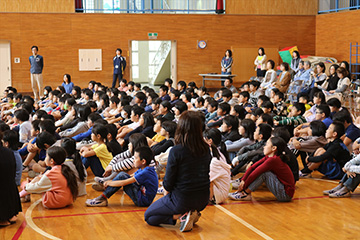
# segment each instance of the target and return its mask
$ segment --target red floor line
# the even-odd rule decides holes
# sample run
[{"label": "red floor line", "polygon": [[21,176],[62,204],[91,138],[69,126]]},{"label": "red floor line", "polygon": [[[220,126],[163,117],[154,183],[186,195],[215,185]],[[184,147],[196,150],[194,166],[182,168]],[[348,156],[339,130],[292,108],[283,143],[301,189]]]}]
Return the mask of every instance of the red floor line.
[{"label": "red floor line", "polygon": [[20,237],[27,224],[26,223],[25,219],[19,227],[17,231],[14,235],[12,239],[13,240],[18,240]]},{"label": "red floor line", "polygon": [[[89,215],[108,214],[122,213],[133,212],[143,212],[147,210],[145,209],[136,209],[134,210],[115,211],[109,212],[105,212],[85,213],[73,214],[63,215],[43,216],[33,217],[33,219],[37,219],[54,218],[66,217],[83,216]],[[324,198],[328,198],[328,196],[316,196],[312,197],[294,198],[292,199],[294,200],[300,200],[313,199]],[[246,201],[242,202],[236,202],[220,204],[223,205],[228,205],[247,204],[252,204],[255,202],[249,201]],[[275,200],[265,200],[255,201],[259,203],[264,202],[274,202],[277,200],[273,199]],[[208,205],[211,206],[213,205]]]},{"label": "red floor line", "polygon": [[63,215],[45,216],[33,217],[33,219],[38,219],[51,218],[68,217],[78,216],[89,215],[106,214],[122,213],[133,212],[142,212],[147,210],[145,209],[139,209],[137,210],[128,210],[120,211],[104,212],[86,213],[73,214]]}]

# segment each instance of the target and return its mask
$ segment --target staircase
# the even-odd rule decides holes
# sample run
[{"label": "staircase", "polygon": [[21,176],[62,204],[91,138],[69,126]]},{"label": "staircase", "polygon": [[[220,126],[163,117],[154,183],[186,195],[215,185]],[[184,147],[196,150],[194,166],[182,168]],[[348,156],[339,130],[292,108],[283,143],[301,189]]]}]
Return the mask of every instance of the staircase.
[{"label": "staircase", "polygon": [[170,60],[171,42],[169,41],[163,41],[160,46],[155,55],[149,68],[149,76],[151,85],[161,85],[163,84],[165,79],[171,76],[170,67]]}]

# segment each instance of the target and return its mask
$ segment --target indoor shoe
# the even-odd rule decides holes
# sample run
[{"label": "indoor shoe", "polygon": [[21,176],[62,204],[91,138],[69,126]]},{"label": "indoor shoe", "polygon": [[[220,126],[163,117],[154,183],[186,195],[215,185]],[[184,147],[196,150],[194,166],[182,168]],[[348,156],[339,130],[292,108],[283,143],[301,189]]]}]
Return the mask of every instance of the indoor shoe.
[{"label": "indoor shoe", "polygon": [[326,195],[332,194],[336,192],[342,188],[343,187],[342,184],[340,184],[335,187],[335,188],[328,190],[323,191],[323,194]]},{"label": "indoor shoe", "polygon": [[180,232],[184,232],[191,231],[193,227],[194,221],[197,216],[197,211],[189,211],[180,217]]},{"label": "indoor shoe", "polygon": [[86,205],[90,207],[105,207],[109,204],[108,203],[106,199],[100,199],[102,200],[95,198],[93,199],[87,199],[86,201]]},{"label": "indoor shoe", "polygon": [[246,193],[242,191],[243,192],[239,192],[229,193],[228,196],[229,198],[236,201],[247,201],[252,199],[251,194],[246,194]]},{"label": "indoor shoe", "polygon": [[342,188],[336,192],[328,195],[330,196],[328,197],[333,198],[343,198],[350,197],[351,195],[349,190],[347,189],[345,188],[347,187],[344,187]]}]

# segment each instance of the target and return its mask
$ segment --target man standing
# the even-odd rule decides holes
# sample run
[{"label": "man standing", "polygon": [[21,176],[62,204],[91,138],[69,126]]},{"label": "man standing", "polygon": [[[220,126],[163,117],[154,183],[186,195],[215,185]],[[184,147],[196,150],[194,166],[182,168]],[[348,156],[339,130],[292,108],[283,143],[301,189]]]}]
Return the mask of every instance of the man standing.
[{"label": "man standing", "polygon": [[43,57],[40,55],[38,55],[38,48],[37,46],[33,46],[31,47],[32,53],[33,55],[29,57],[29,61],[31,65],[30,71],[31,75],[31,84],[34,95],[35,101],[39,100],[40,95],[43,89],[43,80],[42,73],[44,64],[43,61]]},{"label": "man standing", "polygon": [[116,55],[113,59],[114,70],[113,75],[113,79],[112,88],[114,88],[118,79],[119,79],[119,83],[120,82],[123,76],[123,72],[125,71],[126,63],[126,61],[124,57],[122,55],[121,57],[122,51],[119,47],[117,50],[116,48]]}]

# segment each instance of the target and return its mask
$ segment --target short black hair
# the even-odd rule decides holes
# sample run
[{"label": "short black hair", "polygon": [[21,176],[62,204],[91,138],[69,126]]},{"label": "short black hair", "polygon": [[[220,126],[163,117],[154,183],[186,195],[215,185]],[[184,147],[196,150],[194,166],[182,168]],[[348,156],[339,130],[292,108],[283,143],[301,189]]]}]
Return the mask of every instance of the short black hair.
[{"label": "short black hair", "polygon": [[258,100],[262,100],[263,102],[270,101],[270,98],[268,96],[264,95],[260,95],[258,98]]},{"label": "short black hair", "polygon": [[159,104],[161,105],[165,108],[167,108],[167,111],[171,111],[172,107],[171,103],[169,101],[165,100],[166,101],[163,101]]},{"label": "short black hair", "polygon": [[341,110],[335,114],[334,113],[333,119],[334,121],[338,121],[344,123],[345,123],[345,121],[348,123],[352,123],[353,121],[350,113],[347,108],[342,108],[342,110]]},{"label": "short black hair", "polygon": [[42,131],[46,131],[49,132],[49,133],[54,135],[55,133],[56,128],[54,123],[55,122],[50,119],[44,119],[46,120],[42,120],[39,124],[40,129],[42,129]]},{"label": "short black hair", "polygon": [[88,89],[84,89],[83,93],[89,97],[89,99],[92,99],[93,97],[93,91],[87,88]]},{"label": "short black hair", "polygon": [[173,80],[171,78],[167,78],[163,81],[166,82],[168,82],[171,86],[173,84]]},{"label": "short black hair", "polygon": [[141,114],[145,112],[144,108],[140,107],[141,106],[134,105],[131,110],[133,112],[134,112],[135,117],[136,115],[140,117]]},{"label": "short black hair", "polygon": [[251,85],[257,88],[260,86],[260,82],[253,80],[254,81],[250,81],[249,84],[250,85]]},{"label": "short black hair", "polygon": [[231,110],[231,106],[227,103],[221,103],[218,105],[218,109],[219,108],[224,112],[226,113],[224,114],[229,114],[230,110]]},{"label": "short black hair", "polygon": [[186,88],[186,83],[184,81],[180,81],[176,84],[182,86],[184,88]]},{"label": "short black hair", "polygon": [[165,92],[168,92],[169,89],[168,86],[164,85],[161,85],[160,88],[161,89]]},{"label": "short black hair", "polygon": [[222,97],[232,98],[232,91],[226,88],[222,90]]},{"label": "short black hair", "polygon": [[234,116],[229,115],[227,116],[223,119],[223,123],[225,123],[228,127],[232,127],[231,131],[238,131],[239,125],[239,120],[238,118]]},{"label": "short black hair", "polygon": [[263,135],[263,139],[261,139],[267,141],[271,136],[272,132],[272,128],[269,124],[263,123],[258,126],[259,130],[259,134]]},{"label": "short black hair", "polygon": [[14,112],[14,116],[19,120],[23,122],[26,121],[30,120],[29,119],[29,114],[27,110],[23,109],[19,109]]},{"label": "short black hair", "polygon": [[42,120],[36,119],[38,120],[34,120],[31,122],[32,128],[36,131],[40,131],[40,129],[39,125],[41,121]]},{"label": "short black hair", "polygon": [[328,105],[326,104],[321,104],[315,107],[320,111],[325,114],[325,118],[328,118],[330,115],[330,109]]},{"label": "short black hair", "polygon": [[288,143],[291,137],[289,132],[287,128],[285,127],[278,127],[273,130],[272,135],[275,137],[279,137],[283,139],[286,143]]},{"label": "short black hair", "polygon": [[96,120],[101,119],[102,119],[101,115],[99,113],[93,112],[94,113],[90,113],[87,118],[89,120],[94,123],[95,123]]},{"label": "short black hair", "polygon": [[49,146],[53,145],[56,141],[56,139],[54,135],[46,131],[44,131],[39,134],[36,139],[36,143],[37,147],[41,149],[45,149],[45,144],[47,144]]},{"label": "short black hair", "polygon": [[106,127],[108,131],[109,134],[110,132],[112,139],[116,139],[117,133],[117,127],[113,124],[107,124]]},{"label": "short black hair", "polygon": [[140,160],[146,160],[146,166],[150,165],[151,161],[153,160],[154,156],[153,152],[151,148],[147,146],[140,146],[142,147],[138,147],[133,151],[139,153],[139,156]]},{"label": "short black hair", "polygon": [[110,98],[110,102],[115,103],[117,106],[119,104],[120,100],[117,96],[114,96]]},{"label": "short black hair", "polygon": [[230,80],[228,81],[232,84],[233,83],[233,79],[229,77],[228,77],[224,80]]},{"label": "short black hair", "polygon": [[118,48],[115,50],[120,52],[120,54],[122,54],[122,49]]},{"label": "short black hair", "polygon": [[262,109],[260,108],[256,108],[252,113],[252,115],[260,117],[258,116],[260,116],[264,113]]},{"label": "short black hair", "polygon": [[334,127],[333,131],[337,133],[337,134],[336,138],[338,139],[342,137],[345,133],[345,127],[343,123],[338,121],[333,121],[333,123],[331,125],[335,126]]},{"label": "short black hair", "polygon": [[233,107],[235,112],[238,114],[238,118],[241,120],[245,119],[247,112],[244,107],[239,105],[236,105]]},{"label": "short black hair", "polygon": [[188,110],[187,104],[182,101],[179,101],[173,106],[180,111],[180,113],[184,112],[184,111]]},{"label": "short black hair", "polygon": [[143,102],[146,98],[146,97],[145,93],[141,92],[139,92],[135,94],[135,97],[139,99],[139,100]]},{"label": "short black hair", "polygon": [[265,113],[260,116],[262,118],[263,122],[263,123],[267,123],[268,124],[271,126],[273,126],[273,117],[269,114]]},{"label": "short black hair", "polygon": [[250,96],[249,92],[245,91],[242,92],[241,93],[240,91],[239,96],[243,96],[245,98],[249,99],[250,97]]},{"label": "short black hair", "polygon": [[162,121],[161,127],[164,128],[165,131],[169,133],[169,137],[172,138],[174,138],[177,126],[177,124],[175,122],[171,121],[164,121],[163,123]]},{"label": "short black hair", "polygon": [[174,89],[171,91],[172,95],[173,93],[175,97],[178,98],[179,98],[181,94],[180,91],[179,91],[175,89]]},{"label": "short black hair", "polygon": [[341,107],[341,103],[339,99],[335,98],[332,98],[328,100],[327,103],[329,106],[338,108],[339,110]]},{"label": "short black hair", "polygon": [[327,128],[325,124],[320,120],[315,120],[311,122],[310,123],[310,127],[312,131],[312,136],[320,136],[318,137],[322,136],[325,137],[326,132]]},{"label": "short black hair", "polygon": [[309,96],[305,94],[302,95],[300,95],[299,98],[302,98],[307,101],[306,102],[310,101],[309,100]]},{"label": "short black hair", "polygon": [[275,91],[277,92],[273,91],[275,92],[275,96],[278,96],[280,98],[278,99],[284,100],[284,93],[283,93],[279,91]]},{"label": "short black hair", "polygon": [[303,115],[305,111],[305,109],[306,109],[304,104],[302,103],[296,102],[298,103],[294,103],[293,106],[294,107],[298,110],[296,111],[300,111],[300,115]]},{"label": "short black hair", "polygon": [[31,51],[34,47],[38,52],[38,46],[34,45],[31,47]]},{"label": "short black hair", "polygon": [[273,110],[274,106],[272,102],[270,101],[264,101],[261,105],[262,108],[265,108]]}]

